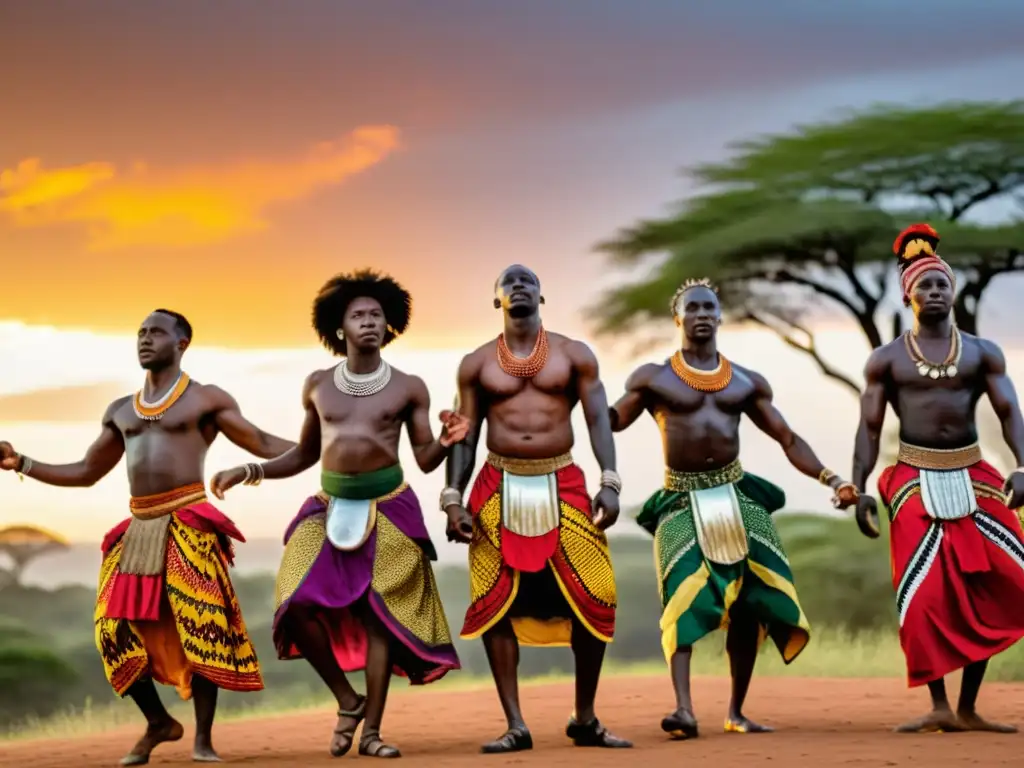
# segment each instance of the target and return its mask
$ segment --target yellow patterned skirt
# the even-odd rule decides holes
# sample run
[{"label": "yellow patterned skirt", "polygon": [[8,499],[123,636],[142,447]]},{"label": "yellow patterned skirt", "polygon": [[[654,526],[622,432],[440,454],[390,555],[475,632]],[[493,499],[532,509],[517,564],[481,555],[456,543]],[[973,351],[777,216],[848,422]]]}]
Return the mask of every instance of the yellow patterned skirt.
[{"label": "yellow patterned skirt", "polygon": [[[228,571],[231,560],[231,538],[245,541],[230,520],[204,500],[181,508],[166,516],[162,529],[155,537],[138,525],[139,518],[128,519],[105,537],[95,613],[95,638],[108,681],[119,696],[124,696],[135,682],[147,676],[160,683],[174,686],[183,699],[190,699],[192,675],[197,674],[226,690],[257,691],[264,687],[257,655],[248,634]],[[126,547],[130,556],[145,535],[152,541],[162,541],[163,561],[161,569],[145,568],[144,558],[125,557]],[[143,503],[157,497],[133,498],[133,512]],[[122,571],[122,560],[132,559],[134,566]],[[144,533],[134,538],[137,527]]]}]

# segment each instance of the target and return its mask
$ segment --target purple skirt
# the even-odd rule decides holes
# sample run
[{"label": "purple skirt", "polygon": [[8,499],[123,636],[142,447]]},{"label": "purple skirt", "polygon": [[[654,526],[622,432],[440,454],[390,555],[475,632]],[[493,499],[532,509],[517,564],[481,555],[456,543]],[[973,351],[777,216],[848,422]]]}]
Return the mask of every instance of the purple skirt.
[{"label": "purple skirt", "polygon": [[362,618],[369,609],[393,638],[391,653],[394,673],[408,678],[412,684],[425,684],[441,678],[449,671],[460,667],[430,561],[437,558],[424,522],[421,507],[413,490],[405,485],[376,501],[376,519],[366,542],[354,551],[337,550],[326,537],[326,498],[320,495],[309,497],[284,534],[285,550],[277,579],[273,636],[279,659],[291,659],[303,657],[290,634],[289,611],[296,610],[319,621],[327,631],[339,666],[346,672],[366,669],[367,637]]}]

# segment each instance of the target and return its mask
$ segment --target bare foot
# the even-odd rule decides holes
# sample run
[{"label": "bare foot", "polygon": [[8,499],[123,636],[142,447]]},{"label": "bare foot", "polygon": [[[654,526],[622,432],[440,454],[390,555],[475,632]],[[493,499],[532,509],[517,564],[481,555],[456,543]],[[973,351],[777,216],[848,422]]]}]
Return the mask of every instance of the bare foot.
[{"label": "bare foot", "polygon": [[986,732],[1010,734],[1019,732],[1016,726],[1009,725],[986,721],[975,712],[957,712],[957,718],[964,729],[970,731],[981,731]]},{"label": "bare foot", "polygon": [[125,766],[147,764],[152,750],[161,743],[180,740],[184,734],[183,726],[168,715],[168,719],[148,726],[146,731],[129,753],[119,763]]},{"label": "bare foot", "polygon": [[194,762],[204,762],[206,763],[223,762],[212,746],[212,739],[209,737],[201,737],[197,735],[194,745],[192,758]]},{"label": "bare foot", "polygon": [[724,727],[725,733],[740,733],[744,734],[753,733],[771,733],[775,730],[768,726],[759,724],[742,715],[731,715],[725,719]]},{"label": "bare foot", "polygon": [[698,737],[698,723],[693,713],[683,708],[679,708],[674,712],[664,718],[661,722],[661,727],[663,731],[669,734],[672,738],[677,740],[690,739]]},{"label": "bare foot", "polygon": [[948,732],[959,732],[965,729],[956,716],[950,709],[942,708],[933,711],[922,717],[897,726],[894,730],[899,733],[925,733]]}]

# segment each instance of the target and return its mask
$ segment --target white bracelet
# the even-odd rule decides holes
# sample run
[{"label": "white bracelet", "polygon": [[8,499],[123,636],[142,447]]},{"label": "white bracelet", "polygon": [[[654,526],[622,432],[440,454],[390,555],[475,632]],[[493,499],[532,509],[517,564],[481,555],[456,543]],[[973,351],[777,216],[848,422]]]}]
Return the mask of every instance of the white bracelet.
[{"label": "white bracelet", "polygon": [[441,511],[446,511],[449,506],[462,505],[462,493],[457,489],[453,487],[446,487],[441,491],[439,502],[439,507]]},{"label": "white bracelet", "polygon": [[245,466],[246,477],[242,484],[245,485],[257,486],[262,482],[264,475],[262,464],[248,463]]},{"label": "white bracelet", "polygon": [[615,470],[607,469],[601,473],[601,487],[611,487],[617,494],[621,493],[622,483],[621,478]]}]

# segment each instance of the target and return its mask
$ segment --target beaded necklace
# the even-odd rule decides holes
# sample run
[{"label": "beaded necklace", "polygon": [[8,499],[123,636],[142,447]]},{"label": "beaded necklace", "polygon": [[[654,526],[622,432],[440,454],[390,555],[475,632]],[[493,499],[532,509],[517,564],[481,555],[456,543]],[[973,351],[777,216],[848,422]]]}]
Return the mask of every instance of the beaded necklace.
[{"label": "beaded necklace", "polygon": [[685,383],[693,389],[703,392],[717,392],[726,388],[731,380],[733,371],[730,362],[722,355],[718,353],[719,363],[715,369],[708,371],[695,368],[689,365],[686,361],[681,350],[677,350],[671,358],[671,366],[676,375]]},{"label": "beaded necklace", "polygon": [[503,332],[497,339],[497,356],[500,368],[507,374],[520,378],[531,378],[541,371],[546,364],[549,354],[549,347],[547,333],[541,325],[533,350],[526,358],[516,357],[507,346]]},{"label": "beaded necklace", "polygon": [[348,368],[346,360],[338,364],[334,370],[334,383],[338,390],[346,394],[357,397],[363,397],[375,394],[383,390],[391,380],[392,370],[389,364],[383,360],[375,371],[365,374],[352,373]]},{"label": "beaded necklace", "polygon": [[149,421],[155,421],[161,419],[164,415],[182,396],[190,383],[190,377],[182,370],[174,383],[164,395],[154,402],[147,401],[144,396],[144,388],[139,390],[133,397],[133,409],[138,418]]}]

